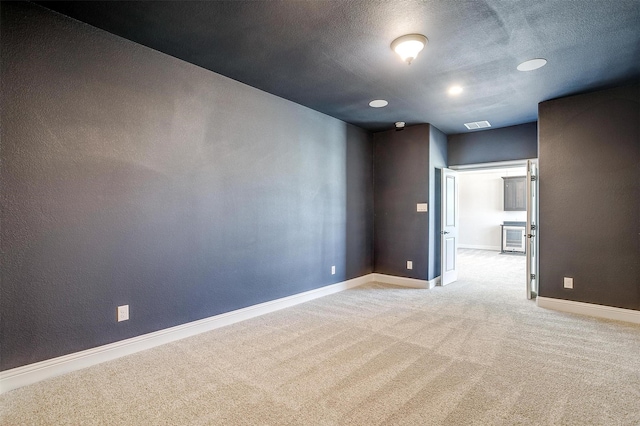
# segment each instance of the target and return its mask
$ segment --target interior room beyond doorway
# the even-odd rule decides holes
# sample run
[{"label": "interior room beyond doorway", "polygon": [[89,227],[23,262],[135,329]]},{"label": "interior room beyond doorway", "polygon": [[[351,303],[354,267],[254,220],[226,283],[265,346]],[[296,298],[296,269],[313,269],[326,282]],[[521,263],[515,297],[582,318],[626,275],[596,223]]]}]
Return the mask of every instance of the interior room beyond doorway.
[{"label": "interior room beyond doorway", "polygon": [[[515,203],[514,197],[526,197],[521,188],[515,193],[513,185],[523,182],[527,174],[525,165],[517,165],[467,170],[459,170],[459,206],[460,212],[459,249],[459,264],[461,269],[466,270],[471,269],[479,279],[483,279],[495,269],[509,269],[510,273],[505,275],[514,287],[524,288],[526,271],[525,254],[526,204]],[[491,258],[491,267],[482,267],[472,261],[479,258]],[[505,259],[504,265],[500,259]],[[473,253],[477,255],[468,256]]]}]

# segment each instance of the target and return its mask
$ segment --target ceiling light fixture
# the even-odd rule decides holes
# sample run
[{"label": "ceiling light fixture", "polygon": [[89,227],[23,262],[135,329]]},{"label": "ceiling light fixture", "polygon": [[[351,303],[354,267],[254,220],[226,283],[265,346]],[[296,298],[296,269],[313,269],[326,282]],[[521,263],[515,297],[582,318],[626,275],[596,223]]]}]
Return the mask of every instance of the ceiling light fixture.
[{"label": "ceiling light fixture", "polygon": [[462,87],[458,85],[453,85],[455,86],[451,86],[448,90],[448,94],[452,96],[456,96],[462,93],[463,92],[463,88]]},{"label": "ceiling light fixture", "polygon": [[409,64],[415,59],[420,51],[425,47],[429,40],[424,35],[418,34],[408,34],[395,39],[391,44],[391,49],[395,51],[403,60]]},{"label": "ceiling light fixture", "polygon": [[379,108],[384,107],[388,105],[388,101],[379,99],[380,100],[372,100],[369,104],[369,106],[375,108]]},{"label": "ceiling light fixture", "polygon": [[542,67],[547,64],[547,59],[537,58],[525,61],[521,63],[517,66],[517,70],[522,71],[531,71]]}]

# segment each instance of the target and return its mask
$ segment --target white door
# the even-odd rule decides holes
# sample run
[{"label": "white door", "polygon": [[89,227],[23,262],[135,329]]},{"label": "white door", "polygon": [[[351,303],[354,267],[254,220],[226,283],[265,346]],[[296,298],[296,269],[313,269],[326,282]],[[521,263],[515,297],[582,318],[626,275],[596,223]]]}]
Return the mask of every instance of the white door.
[{"label": "white door", "polygon": [[458,239],[459,219],[458,196],[458,179],[457,172],[449,169],[443,168],[441,174],[442,178],[441,183],[441,252],[441,285],[445,285],[453,282],[457,280],[457,253]]},{"label": "white door", "polygon": [[538,195],[538,188],[537,165],[530,160],[527,161],[527,180],[526,184],[527,208],[526,240],[525,244],[526,252],[526,290],[527,298],[530,299],[537,297],[538,287],[538,237],[537,217]]}]

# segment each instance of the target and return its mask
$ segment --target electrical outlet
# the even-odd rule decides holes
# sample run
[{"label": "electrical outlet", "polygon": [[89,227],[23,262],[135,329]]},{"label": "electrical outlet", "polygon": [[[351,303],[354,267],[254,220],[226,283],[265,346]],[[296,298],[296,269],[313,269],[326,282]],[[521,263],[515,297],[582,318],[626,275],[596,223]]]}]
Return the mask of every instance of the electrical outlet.
[{"label": "electrical outlet", "polygon": [[427,212],[428,210],[428,204],[426,203],[418,203],[417,206],[417,212]]},{"label": "electrical outlet", "polygon": [[331,267],[331,274],[334,275],[335,275],[336,269],[335,265]]},{"label": "electrical outlet", "polygon": [[573,278],[569,277],[564,277],[564,288],[571,289],[573,289]]},{"label": "electrical outlet", "polygon": [[119,322],[124,321],[129,319],[129,305],[121,305],[123,306],[118,306],[117,311],[117,321]]},{"label": "electrical outlet", "polygon": [[411,270],[412,268],[413,270],[413,262],[411,261],[407,261],[407,269]]}]

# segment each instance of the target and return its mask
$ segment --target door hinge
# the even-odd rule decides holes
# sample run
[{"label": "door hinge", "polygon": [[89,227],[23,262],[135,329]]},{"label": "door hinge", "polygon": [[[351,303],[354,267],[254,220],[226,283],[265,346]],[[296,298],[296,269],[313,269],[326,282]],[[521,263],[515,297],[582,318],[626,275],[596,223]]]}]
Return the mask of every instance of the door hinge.
[{"label": "door hinge", "polygon": [[531,181],[537,181],[538,179],[536,175],[532,175],[531,177]]},{"label": "door hinge", "polygon": [[531,274],[530,277],[531,280],[535,280],[536,278],[536,274]]}]

